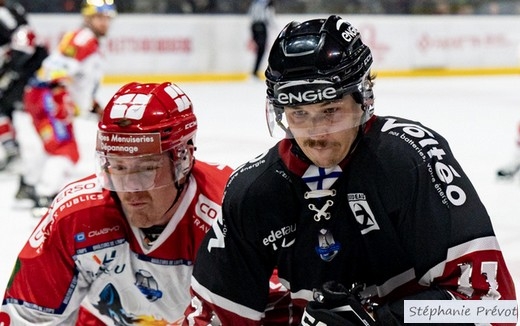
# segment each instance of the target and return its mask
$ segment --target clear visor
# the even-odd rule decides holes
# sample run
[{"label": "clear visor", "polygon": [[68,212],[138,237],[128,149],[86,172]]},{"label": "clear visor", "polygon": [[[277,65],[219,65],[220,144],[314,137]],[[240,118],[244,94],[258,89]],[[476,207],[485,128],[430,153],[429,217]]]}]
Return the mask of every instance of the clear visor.
[{"label": "clear visor", "polygon": [[279,138],[291,138],[312,137],[330,134],[348,130],[359,126],[363,124],[367,121],[369,116],[362,110],[361,105],[355,102],[351,96],[345,95],[340,99],[327,102],[303,105],[278,107],[274,105],[268,98],[266,102],[266,117],[269,130],[272,137]]},{"label": "clear visor", "polygon": [[116,155],[107,155],[101,152],[96,152],[96,173],[102,187],[109,190],[117,192],[132,192],[147,191],[167,186],[174,184],[175,180],[173,170],[174,164],[168,153],[137,156],[133,157]]}]

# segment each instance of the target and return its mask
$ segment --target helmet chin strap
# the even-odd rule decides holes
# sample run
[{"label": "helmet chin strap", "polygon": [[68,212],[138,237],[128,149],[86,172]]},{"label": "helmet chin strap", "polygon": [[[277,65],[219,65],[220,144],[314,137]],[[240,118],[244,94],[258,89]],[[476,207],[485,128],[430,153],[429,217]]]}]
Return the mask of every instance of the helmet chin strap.
[{"label": "helmet chin strap", "polygon": [[163,216],[167,214],[177,203],[180,198],[181,195],[184,190],[189,178],[190,173],[191,174],[191,170],[190,172],[185,178],[185,180],[181,185],[180,183],[176,181],[174,184],[177,191],[176,195],[172,203],[169,207],[170,208],[166,209],[164,214],[163,215]]},{"label": "helmet chin strap", "polygon": [[[144,240],[146,244],[151,245],[153,244],[163,231],[167,225],[154,225],[146,228],[141,228],[145,236]],[[182,185],[177,182],[174,182],[177,191],[176,195],[172,203],[162,216],[167,214],[175,205],[178,201],[185,187],[186,181]]]},{"label": "helmet chin strap", "polygon": [[[174,182],[175,188],[176,186],[177,191],[176,195],[172,203],[168,209],[167,209],[163,215],[163,216],[171,210],[178,201],[182,193],[185,188],[185,186],[188,182],[189,178],[191,174],[191,168],[188,173],[183,177],[184,181],[185,182],[176,181]],[[192,151],[187,159],[192,160],[193,153]],[[173,163],[173,153],[170,152],[170,158]],[[175,172],[172,173],[175,175]]]},{"label": "helmet chin strap", "polygon": [[177,193],[175,198],[171,205],[167,210],[166,212],[168,212],[178,201],[180,197],[180,196],[185,188],[185,183],[186,185],[187,181],[180,185],[180,184],[176,182],[175,184],[176,190],[177,188]]}]

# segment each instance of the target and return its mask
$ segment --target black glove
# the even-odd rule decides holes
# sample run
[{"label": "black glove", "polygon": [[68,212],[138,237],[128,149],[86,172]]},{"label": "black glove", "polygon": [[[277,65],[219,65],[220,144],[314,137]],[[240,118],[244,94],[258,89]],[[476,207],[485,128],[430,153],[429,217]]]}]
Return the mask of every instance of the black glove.
[{"label": "black glove", "polygon": [[317,325],[324,326],[371,326],[376,325],[374,320],[361,304],[354,290],[349,291],[342,285],[334,281],[331,281],[324,284],[321,290],[314,290],[314,301],[309,302],[306,307],[301,322],[300,326],[313,326]]}]

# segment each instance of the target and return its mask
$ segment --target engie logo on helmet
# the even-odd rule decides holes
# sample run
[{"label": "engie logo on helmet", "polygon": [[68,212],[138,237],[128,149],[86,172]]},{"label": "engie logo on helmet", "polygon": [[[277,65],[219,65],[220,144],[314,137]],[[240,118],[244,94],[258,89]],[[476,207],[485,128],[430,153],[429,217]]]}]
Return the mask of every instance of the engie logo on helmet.
[{"label": "engie logo on helmet", "polygon": [[[359,32],[354,26],[350,25],[347,21],[343,20],[338,20],[336,23],[336,28],[339,32],[340,31],[342,36],[345,41],[350,42],[356,38],[359,34]],[[346,25],[346,29],[342,32],[341,32],[341,28],[344,23]]]},{"label": "engie logo on helmet", "polygon": [[298,81],[296,82],[289,82],[277,87],[275,85],[276,102],[280,105],[310,104],[327,100],[332,100],[338,98],[338,93],[335,87],[333,87],[331,82],[327,81]]},{"label": "engie logo on helmet", "polygon": [[106,153],[104,154],[125,155],[136,155],[157,154],[161,153],[160,133],[154,133],[132,134],[117,133],[98,131],[96,145],[96,151]]}]

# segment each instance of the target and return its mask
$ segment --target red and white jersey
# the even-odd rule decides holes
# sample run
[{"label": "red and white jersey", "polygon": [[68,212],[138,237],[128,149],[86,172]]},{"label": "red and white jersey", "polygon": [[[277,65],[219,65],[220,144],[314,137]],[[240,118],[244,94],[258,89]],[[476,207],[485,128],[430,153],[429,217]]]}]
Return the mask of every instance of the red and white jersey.
[{"label": "red and white jersey", "polygon": [[184,318],[183,314],[190,301],[189,287],[193,264],[200,242],[215,219],[220,217],[222,196],[225,183],[231,172],[231,168],[196,161],[181,204],[160,236],[151,246],[146,246],[142,231],[129,225],[113,195],[107,190],[101,188],[97,180],[93,175],[68,185],[56,197],[48,214],[43,217],[19,255],[4,297],[0,314],[0,324],[5,326],[37,324],[58,325],[181,325]]},{"label": "red and white jersey", "polygon": [[49,82],[59,80],[65,83],[79,114],[83,114],[88,113],[91,109],[95,100],[95,93],[103,77],[105,62],[104,56],[100,41],[89,27],[83,27],[82,28],[66,33],[62,38],[58,46],[44,62],[38,76],[43,81]]}]

